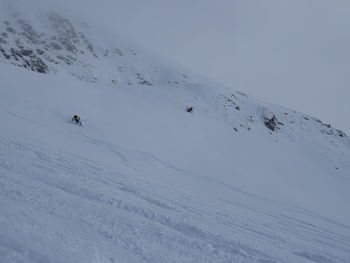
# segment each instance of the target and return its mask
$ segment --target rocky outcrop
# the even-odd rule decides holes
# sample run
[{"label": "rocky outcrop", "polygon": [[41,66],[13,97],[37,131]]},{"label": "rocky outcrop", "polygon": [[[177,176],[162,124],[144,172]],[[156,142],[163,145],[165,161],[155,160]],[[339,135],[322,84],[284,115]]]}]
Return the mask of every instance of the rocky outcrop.
[{"label": "rocky outcrop", "polygon": [[167,66],[149,61],[144,55],[127,45],[117,43],[114,47],[114,40],[107,44],[103,35],[95,34],[87,24],[74,24],[69,20],[56,13],[51,12],[35,17],[28,18],[20,12],[16,12],[5,20],[0,21],[0,62],[8,63],[40,73],[53,73],[63,71],[68,72],[78,79],[93,82],[101,82],[116,85],[120,84],[150,86],[158,84],[182,84],[191,82],[189,75]]},{"label": "rocky outcrop", "polygon": [[278,121],[277,117],[274,114],[273,117],[269,119],[267,118],[265,118],[265,122],[264,122],[266,127],[272,131],[277,131],[275,130],[279,129],[279,125],[283,125],[282,123]]}]

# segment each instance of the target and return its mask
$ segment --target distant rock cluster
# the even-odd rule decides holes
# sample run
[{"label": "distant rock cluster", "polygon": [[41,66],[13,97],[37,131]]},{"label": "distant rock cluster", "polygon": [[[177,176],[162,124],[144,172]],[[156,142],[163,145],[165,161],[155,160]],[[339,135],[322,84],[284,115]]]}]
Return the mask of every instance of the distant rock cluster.
[{"label": "distant rock cluster", "polygon": [[93,46],[87,39],[84,34],[80,32],[76,32],[72,24],[67,20],[52,12],[48,17],[54,32],[53,36],[37,32],[29,22],[18,17],[14,26],[8,21],[4,21],[0,26],[1,31],[0,42],[0,49],[2,56],[12,64],[29,69],[36,72],[43,73],[48,73],[50,68],[51,64],[59,64],[63,63],[71,65],[77,62],[77,54],[83,54],[87,51],[91,53],[97,57],[93,50]]},{"label": "distant rock cluster", "polygon": [[222,109],[224,113],[223,117],[226,121],[228,125],[232,126],[233,130],[237,132],[241,130],[253,131],[257,126],[262,125],[271,134],[284,133],[293,140],[297,130],[309,133],[318,130],[322,135],[338,137],[340,139],[348,136],[343,131],[333,128],[330,124],[326,124],[319,120],[294,111],[287,111],[281,107],[261,104],[249,96],[239,91],[224,95],[218,96],[216,104],[218,108]]},{"label": "distant rock cluster", "polygon": [[182,72],[178,72],[171,68],[167,69],[166,66],[148,61],[140,55],[135,50],[128,46],[114,46],[110,44],[105,44],[91,32],[90,27],[86,24],[73,25],[69,20],[53,12],[48,13],[39,19],[41,24],[33,23],[32,20],[26,19],[18,12],[13,17],[0,21],[0,61],[22,67],[40,73],[54,73],[62,71],[67,71],[76,78],[87,81],[105,83],[114,85],[118,84],[152,86],[158,84],[170,84],[174,85],[187,83],[191,81],[188,75]]}]

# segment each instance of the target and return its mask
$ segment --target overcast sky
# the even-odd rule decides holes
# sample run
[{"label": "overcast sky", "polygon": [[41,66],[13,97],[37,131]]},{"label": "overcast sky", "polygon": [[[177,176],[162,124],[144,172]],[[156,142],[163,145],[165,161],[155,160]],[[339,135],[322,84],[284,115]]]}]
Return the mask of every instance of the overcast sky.
[{"label": "overcast sky", "polygon": [[256,97],[318,117],[350,134],[350,105],[350,0],[167,0],[73,0],[71,1],[57,1],[75,12],[79,12],[90,20],[109,28],[117,33],[125,35],[139,43],[169,57],[177,62],[230,87],[251,94]]}]

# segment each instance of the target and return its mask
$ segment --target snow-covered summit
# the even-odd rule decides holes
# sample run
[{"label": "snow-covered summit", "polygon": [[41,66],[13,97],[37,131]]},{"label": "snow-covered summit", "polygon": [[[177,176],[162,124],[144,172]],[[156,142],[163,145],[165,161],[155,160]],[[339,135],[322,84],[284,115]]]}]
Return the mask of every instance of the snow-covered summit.
[{"label": "snow-covered summit", "polygon": [[18,0],[6,1],[2,3],[0,23],[0,61],[23,67],[41,73],[57,73],[65,71],[80,79],[95,82],[119,84],[137,84],[150,86],[157,84],[182,84],[196,81],[194,77],[179,66],[173,66],[165,60],[158,57],[154,54],[113,35],[109,32],[104,32],[95,28],[91,28],[86,22],[77,22],[78,19],[69,19],[53,11],[46,11],[42,8],[38,10]]}]

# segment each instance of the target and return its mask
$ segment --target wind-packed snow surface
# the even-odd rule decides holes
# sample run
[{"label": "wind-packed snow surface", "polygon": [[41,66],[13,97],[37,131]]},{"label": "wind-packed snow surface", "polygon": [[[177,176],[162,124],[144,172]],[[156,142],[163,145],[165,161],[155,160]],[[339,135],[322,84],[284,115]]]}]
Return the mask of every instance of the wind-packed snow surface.
[{"label": "wind-packed snow surface", "polygon": [[[33,263],[194,262],[227,262],[268,263],[277,262],[310,263],[350,263],[350,140],[346,134],[315,118],[287,109],[259,101],[239,92],[230,91],[215,85],[189,79],[184,83],[180,82],[183,71],[169,65],[173,71],[159,71],[152,86],[137,82],[137,76],[131,68],[139,64],[132,56],[123,60],[128,69],[119,77],[134,83],[108,81],[101,75],[94,80],[72,74],[71,65],[51,64],[38,55],[29,58],[12,55],[0,65],[0,263]],[[24,69],[26,62],[39,57],[49,66],[48,74],[42,74]],[[85,62],[94,64],[94,58],[87,54],[74,64],[75,69],[81,70]],[[156,63],[144,58],[140,72],[144,77]],[[105,63],[107,58],[100,58],[96,73],[113,72]],[[84,127],[73,124],[70,117],[78,113],[83,121]],[[4,51],[15,49],[13,39],[1,44]],[[58,51],[49,49],[45,51],[51,55]],[[20,27],[13,26],[17,33]],[[17,46],[16,51],[24,50]]]}]

